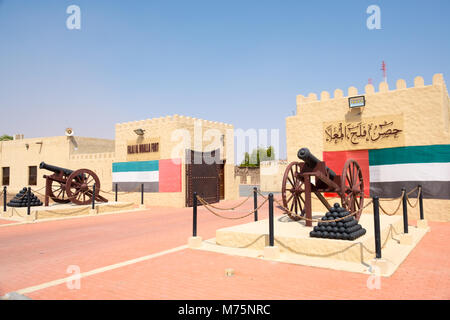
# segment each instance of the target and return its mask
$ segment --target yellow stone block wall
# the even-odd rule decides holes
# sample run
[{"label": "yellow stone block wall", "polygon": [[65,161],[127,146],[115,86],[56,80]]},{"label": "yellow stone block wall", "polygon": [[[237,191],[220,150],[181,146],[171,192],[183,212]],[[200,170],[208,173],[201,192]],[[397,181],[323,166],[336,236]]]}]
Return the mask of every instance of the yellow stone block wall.
[{"label": "yellow stone block wall", "polygon": [[[112,159],[114,158],[112,140],[91,138],[58,136],[59,137],[31,138],[0,142],[0,167],[10,167],[10,184],[8,187],[8,193],[15,193],[24,187],[28,186],[28,176],[29,178],[28,166],[37,166],[37,185],[31,187],[35,190],[40,190],[39,192],[44,193],[45,180],[42,175],[52,175],[51,171],[39,169],[39,165],[42,161],[49,164],[73,170],[84,168],[88,168],[94,170],[99,176],[101,180],[108,179],[108,173],[110,181],[111,174],[107,169],[110,171]],[[77,143],[78,149],[86,152],[98,150],[110,150],[113,152],[104,152],[97,154],[92,153],[71,155],[77,152],[74,148],[73,140]],[[91,147],[93,143],[97,148]]]},{"label": "yellow stone block wall", "polygon": [[279,160],[277,161],[264,161],[260,163],[260,187],[261,191],[268,192],[281,192],[282,188],[282,182],[283,176],[287,166],[288,162],[284,160]]}]

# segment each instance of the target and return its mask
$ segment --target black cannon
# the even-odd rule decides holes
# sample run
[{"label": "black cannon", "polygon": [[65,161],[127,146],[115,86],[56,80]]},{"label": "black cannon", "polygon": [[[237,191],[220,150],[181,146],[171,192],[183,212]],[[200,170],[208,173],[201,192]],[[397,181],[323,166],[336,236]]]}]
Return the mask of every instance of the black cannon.
[{"label": "black cannon", "polygon": [[[319,162],[322,162],[314,156],[310,151],[308,148],[302,148],[298,151],[297,155],[299,159],[304,161],[310,168],[312,168],[316,167]],[[333,171],[327,166],[325,166],[331,180],[334,180],[337,174]]]},{"label": "black cannon", "polygon": [[44,163],[46,162],[41,162],[39,166],[40,169],[43,169],[51,171],[57,174],[60,173],[62,173],[66,176],[68,176],[73,173],[73,170],[68,169],[55,166]]},{"label": "black cannon", "polygon": [[[358,211],[355,217],[358,221],[362,212],[364,197],[364,187],[362,171],[358,163],[352,159],[348,159],[345,163],[341,176],[338,175],[325,165],[325,162],[318,159],[306,148],[298,150],[297,157],[304,162],[291,162],[287,167],[283,177],[282,188],[282,192],[283,206],[289,210],[285,212],[293,219],[299,220],[299,215],[311,219],[312,217],[311,193],[314,193],[329,211],[332,207],[321,193],[337,193],[341,198],[341,202],[343,207],[351,212]],[[306,226],[312,226],[312,222],[306,219]],[[313,182],[310,177],[314,177]]]},{"label": "black cannon", "polygon": [[70,202],[81,205],[92,203],[93,191],[93,186],[95,183],[95,200],[101,202],[107,202],[107,199],[99,195],[100,183],[98,176],[92,171],[88,169],[79,169],[74,171],[72,170],[51,165],[41,162],[39,168],[48,170],[54,173],[51,175],[46,175],[42,176],[46,179],[45,206],[48,206],[49,202],[49,198],[58,203],[68,203]]}]

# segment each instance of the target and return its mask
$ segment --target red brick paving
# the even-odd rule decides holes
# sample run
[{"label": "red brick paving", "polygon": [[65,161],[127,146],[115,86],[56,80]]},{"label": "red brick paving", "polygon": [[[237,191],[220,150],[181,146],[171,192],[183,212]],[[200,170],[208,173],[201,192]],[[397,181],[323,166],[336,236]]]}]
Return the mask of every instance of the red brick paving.
[{"label": "red brick paving", "polygon": [[7,220],[3,219],[0,219],[0,225],[15,223],[18,223],[15,221]]},{"label": "red brick paving", "polygon": [[[68,290],[65,284],[40,290],[27,295],[34,299],[450,299],[450,249],[447,244],[450,237],[450,223],[429,223],[433,231],[426,235],[391,278],[381,278],[381,290],[371,290],[366,287],[367,275],[273,262],[188,249],[81,279],[81,290]],[[152,209],[145,212],[120,214],[0,228],[0,286],[0,294],[68,276],[66,269],[68,265],[75,264],[80,266],[82,272],[169,249],[184,244],[191,233],[191,209]],[[218,219],[201,208],[199,212],[199,235],[206,239],[213,236],[216,228],[244,222]],[[224,268],[234,268],[236,273],[233,277],[225,277]],[[263,220],[267,215],[265,207],[260,214]],[[251,204],[247,203],[243,211],[250,208]],[[245,222],[252,221],[250,216]]]}]

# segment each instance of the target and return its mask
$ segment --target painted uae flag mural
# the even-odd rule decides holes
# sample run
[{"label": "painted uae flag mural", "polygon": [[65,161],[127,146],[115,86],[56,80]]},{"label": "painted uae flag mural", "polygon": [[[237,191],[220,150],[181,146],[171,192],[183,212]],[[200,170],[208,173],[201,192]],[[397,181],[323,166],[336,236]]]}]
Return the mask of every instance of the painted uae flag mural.
[{"label": "painted uae flag mural", "polygon": [[323,152],[323,159],[331,169],[340,174],[347,158],[354,158],[362,168],[365,187],[365,196],[378,196],[384,198],[391,198],[401,196],[401,188],[406,188],[407,192],[422,184],[424,198],[443,199],[450,199],[450,145],[430,145],[380,149],[351,151]]},{"label": "painted uae flag mural", "polygon": [[113,191],[117,182],[119,192],[120,191],[134,192],[139,192],[142,184],[144,184],[144,192],[181,192],[181,159],[167,159],[163,160],[139,161],[113,163],[112,168]]}]

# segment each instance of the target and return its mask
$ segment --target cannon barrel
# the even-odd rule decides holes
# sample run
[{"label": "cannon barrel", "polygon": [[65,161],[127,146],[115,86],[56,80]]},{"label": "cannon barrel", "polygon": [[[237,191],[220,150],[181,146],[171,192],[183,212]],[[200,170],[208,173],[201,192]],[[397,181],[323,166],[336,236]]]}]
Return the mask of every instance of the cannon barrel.
[{"label": "cannon barrel", "polygon": [[[313,168],[321,161],[315,157],[310,151],[308,148],[302,148],[298,151],[297,155],[299,159],[304,161],[309,167]],[[336,177],[336,173],[326,166],[326,168],[329,173],[329,175],[332,181]]]},{"label": "cannon barrel", "polygon": [[73,174],[73,170],[68,169],[55,166],[44,163],[46,162],[41,162],[39,166],[40,169],[45,169],[51,171],[55,173],[59,173],[60,172],[64,173],[64,175],[69,176],[72,172]]}]

